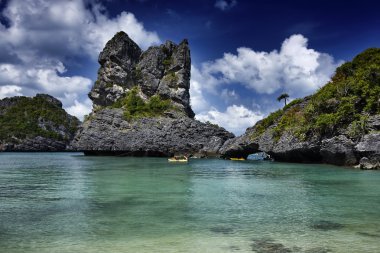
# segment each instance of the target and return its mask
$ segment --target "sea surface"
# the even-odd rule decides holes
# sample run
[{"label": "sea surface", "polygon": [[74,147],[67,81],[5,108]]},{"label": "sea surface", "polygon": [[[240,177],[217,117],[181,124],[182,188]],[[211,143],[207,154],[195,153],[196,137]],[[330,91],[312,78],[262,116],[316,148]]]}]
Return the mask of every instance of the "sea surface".
[{"label": "sea surface", "polygon": [[311,165],[256,161],[230,161],[214,159],[191,159],[188,164],[169,164],[166,158],[99,157],[87,157],[80,153],[0,153],[0,253],[25,252],[31,253],[78,252],[166,252],[259,252],[263,253],[278,252],[283,253],[296,252],[313,253],[336,252],[380,252],[380,171],[363,171],[347,168],[324,165]]}]

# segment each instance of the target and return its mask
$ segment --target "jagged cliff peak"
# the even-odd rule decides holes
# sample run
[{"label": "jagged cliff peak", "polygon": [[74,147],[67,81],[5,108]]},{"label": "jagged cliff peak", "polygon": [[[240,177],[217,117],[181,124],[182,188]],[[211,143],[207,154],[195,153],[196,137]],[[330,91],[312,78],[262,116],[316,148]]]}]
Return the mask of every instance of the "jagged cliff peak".
[{"label": "jagged cliff peak", "polygon": [[217,125],[200,122],[194,119],[194,113],[191,108],[189,95],[191,62],[189,43],[186,39],[177,44],[169,40],[160,45],[152,46],[143,52],[124,32],[119,32],[108,42],[99,57],[100,66],[97,80],[89,95],[94,105],[93,111],[85,121],[72,142],[73,147],[88,154],[103,155],[156,156],[171,156],[175,154],[182,154],[202,156],[218,156],[218,151],[225,141],[235,136]]},{"label": "jagged cliff peak", "polygon": [[124,32],[118,32],[111,40],[107,42],[103,50],[99,56],[100,67],[98,71],[98,77],[89,95],[93,102],[95,108],[111,106],[120,99],[126,96],[131,89],[136,88],[140,91],[139,95],[144,101],[155,95],[163,99],[170,100],[176,112],[182,111],[184,115],[193,118],[194,114],[190,105],[190,96],[189,92],[190,84],[190,74],[191,62],[189,45],[186,39],[177,45],[171,41],[167,41],[161,45],[149,47],[146,51],[141,50],[139,46]]}]

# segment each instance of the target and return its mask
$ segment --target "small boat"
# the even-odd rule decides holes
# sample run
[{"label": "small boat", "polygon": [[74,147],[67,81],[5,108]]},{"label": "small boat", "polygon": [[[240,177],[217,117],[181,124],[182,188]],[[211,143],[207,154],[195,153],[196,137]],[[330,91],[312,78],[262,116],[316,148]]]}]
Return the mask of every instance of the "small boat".
[{"label": "small boat", "polygon": [[235,161],[243,161],[246,159],[244,158],[230,158],[230,160]]},{"label": "small boat", "polygon": [[168,162],[188,162],[188,157],[184,156],[175,156],[171,158],[168,158]]}]

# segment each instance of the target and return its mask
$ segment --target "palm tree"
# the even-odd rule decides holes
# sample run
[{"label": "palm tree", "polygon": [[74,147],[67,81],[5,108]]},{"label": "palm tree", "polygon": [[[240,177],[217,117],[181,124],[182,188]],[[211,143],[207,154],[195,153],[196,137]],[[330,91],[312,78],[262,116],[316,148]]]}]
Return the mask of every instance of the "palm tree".
[{"label": "palm tree", "polygon": [[287,98],[289,98],[289,95],[287,93],[283,93],[276,99],[280,102],[282,100],[284,100],[285,104],[286,107],[287,104]]}]

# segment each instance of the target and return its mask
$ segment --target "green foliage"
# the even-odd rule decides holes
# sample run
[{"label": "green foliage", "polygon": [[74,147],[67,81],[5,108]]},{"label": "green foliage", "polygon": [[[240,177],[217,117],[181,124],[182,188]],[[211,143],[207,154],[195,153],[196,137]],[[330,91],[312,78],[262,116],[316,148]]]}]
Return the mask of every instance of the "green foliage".
[{"label": "green foliage", "polygon": [[[10,98],[15,100],[14,106],[6,107],[0,107],[1,114],[0,115],[0,139],[2,140],[9,141],[12,137],[21,138],[32,138],[38,136],[60,140],[66,139],[70,136],[64,136],[53,130],[52,128],[57,128],[61,126],[68,130],[69,134],[73,135],[77,129],[79,122],[75,120],[70,120],[67,116],[66,112],[61,108],[54,105],[48,102],[44,99],[40,97],[28,98],[30,97],[19,97],[17,98]],[[46,129],[38,125],[46,125]],[[43,122],[49,122],[49,124],[43,124]]]},{"label": "green foliage", "polygon": [[165,67],[166,68],[170,66],[172,64],[173,60],[170,56],[169,58],[164,59],[163,62],[163,63]]},{"label": "green foliage", "polygon": [[348,133],[351,138],[359,138],[360,136],[365,134],[368,133],[367,126],[368,115],[360,115],[359,119],[358,119],[354,121],[350,124],[348,129]]},{"label": "green foliage", "polygon": [[250,137],[253,139],[254,139],[259,136],[267,130],[267,128],[273,124],[282,116],[283,112],[284,111],[280,109],[272,113],[267,117],[260,121],[256,123],[254,134]]},{"label": "green foliage", "polygon": [[140,67],[136,67],[134,72],[133,72],[135,80],[139,80],[142,79],[143,75],[142,76],[142,71]]},{"label": "green foliage", "polygon": [[336,124],[337,120],[337,119],[334,113],[331,113],[327,114],[319,114],[315,121],[315,125],[313,125],[313,128],[321,134],[325,134],[332,133]]},{"label": "green foliage", "polygon": [[299,104],[304,100],[300,98],[299,99],[295,99],[293,100],[282,109],[285,110],[286,110],[295,105]]},{"label": "green foliage", "polygon": [[[289,131],[295,134],[302,139],[312,135],[335,135],[339,129],[348,129],[348,134],[354,138],[358,137],[362,134],[368,132],[366,128],[366,120],[369,115],[380,114],[380,49],[373,48],[367,50],[355,57],[352,62],[348,62],[337,68],[336,73],[330,82],[325,85],[307,100],[296,100],[285,106],[284,109],[271,114],[265,119],[257,123],[254,135],[259,137],[272,123],[277,123],[273,130],[273,134],[275,138],[279,138],[285,131]],[[298,106],[303,101],[306,101],[302,108]],[[284,99],[281,96],[277,99]]]},{"label": "green foliage", "polygon": [[112,88],[113,87],[113,83],[106,83],[105,88]]},{"label": "green foliage", "polygon": [[139,91],[137,86],[129,91],[125,97],[118,100],[110,107],[115,108],[124,108],[124,115],[127,120],[138,118],[147,117],[154,117],[162,115],[167,110],[171,109],[171,101],[166,99],[162,99],[159,95],[155,95],[149,98],[146,102],[140,97],[138,93]]}]

